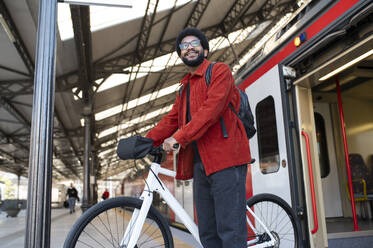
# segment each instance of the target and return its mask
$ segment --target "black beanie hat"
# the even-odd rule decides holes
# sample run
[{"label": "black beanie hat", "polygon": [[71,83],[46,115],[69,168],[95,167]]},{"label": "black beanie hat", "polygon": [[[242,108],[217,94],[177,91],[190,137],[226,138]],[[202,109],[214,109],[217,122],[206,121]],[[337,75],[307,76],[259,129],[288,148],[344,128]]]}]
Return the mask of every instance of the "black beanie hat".
[{"label": "black beanie hat", "polygon": [[209,45],[208,41],[206,37],[199,29],[193,28],[185,28],[184,30],[180,32],[176,40],[176,50],[179,56],[180,56],[181,52],[181,50],[179,46],[184,37],[191,35],[198,37],[201,42],[201,47],[202,45],[203,49],[207,49],[209,52]]}]

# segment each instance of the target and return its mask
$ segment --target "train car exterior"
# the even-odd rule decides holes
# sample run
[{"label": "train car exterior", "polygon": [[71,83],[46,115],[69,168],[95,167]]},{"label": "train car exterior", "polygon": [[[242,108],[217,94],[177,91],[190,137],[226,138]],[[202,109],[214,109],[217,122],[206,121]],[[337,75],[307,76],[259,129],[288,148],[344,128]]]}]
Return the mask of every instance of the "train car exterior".
[{"label": "train car exterior", "polygon": [[[302,225],[304,247],[327,247],[339,236],[347,237],[356,231],[364,229],[368,235],[372,235],[371,228],[359,228],[358,222],[365,217],[370,227],[371,209],[369,193],[373,193],[372,167],[367,166],[373,154],[371,149],[373,141],[373,96],[372,77],[373,31],[372,18],[373,6],[371,1],[346,0],[344,1],[312,1],[264,45],[257,54],[236,76],[239,87],[247,93],[256,121],[257,133],[250,141],[252,156],[258,160],[249,168],[247,189],[249,196],[264,192],[276,194],[288,202],[297,213]],[[354,199],[355,194],[350,194],[352,188],[362,194]]]},{"label": "train car exterior", "polygon": [[[250,141],[252,156],[257,161],[249,167],[247,177],[247,197],[261,193],[272,193],[287,201],[296,213],[301,224],[302,246],[315,248],[330,247],[334,240],[340,237],[356,236],[358,230],[373,236],[372,208],[373,194],[373,64],[373,2],[368,0],[312,0],[262,46],[251,60],[235,74],[237,86],[247,93],[255,119],[257,133]],[[194,217],[192,181],[176,181],[168,180],[170,188],[189,214]],[[136,196],[136,189],[141,190],[144,184],[142,178],[132,182],[124,181],[122,185],[121,194]],[[179,222],[170,210],[162,206],[162,200],[159,199],[158,208],[173,223]],[[176,168],[175,155],[168,155],[168,160],[162,164],[168,168]],[[355,194],[350,193],[352,188],[361,194],[354,199]]]}]

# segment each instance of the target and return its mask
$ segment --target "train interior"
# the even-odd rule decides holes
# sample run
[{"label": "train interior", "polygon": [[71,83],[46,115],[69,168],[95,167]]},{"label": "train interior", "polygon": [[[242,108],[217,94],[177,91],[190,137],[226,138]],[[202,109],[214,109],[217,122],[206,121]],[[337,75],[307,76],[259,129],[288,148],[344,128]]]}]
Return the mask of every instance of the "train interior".
[{"label": "train interior", "polygon": [[[298,109],[313,108],[313,114],[312,118],[315,142],[315,160],[315,166],[319,166],[318,170],[321,181],[322,195],[318,196],[323,203],[323,208],[328,236],[333,233],[351,232],[356,228],[352,219],[353,214],[349,188],[347,162],[349,163],[356,210],[358,229],[362,231],[373,231],[373,48],[373,29],[371,23],[373,17],[369,16],[357,24],[348,28],[345,35],[331,42],[312,54],[301,63],[294,66],[302,76],[294,82],[295,86],[306,90],[309,97],[308,101],[302,101]],[[345,130],[345,140],[344,133],[343,126]]]}]

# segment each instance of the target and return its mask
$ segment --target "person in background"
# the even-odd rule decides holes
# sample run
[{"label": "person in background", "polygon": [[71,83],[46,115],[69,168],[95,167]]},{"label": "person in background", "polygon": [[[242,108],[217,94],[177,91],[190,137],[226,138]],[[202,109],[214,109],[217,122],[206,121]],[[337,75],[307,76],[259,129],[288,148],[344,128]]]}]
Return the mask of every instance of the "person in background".
[{"label": "person in background", "polygon": [[[173,146],[178,143],[181,147],[178,154],[176,179],[183,180],[193,178],[193,188],[200,239],[204,248],[247,248],[246,202],[246,191],[245,187],[247,166],[251,159],[249,144],[243,124],[231,109],[229,103],[238,111],[240,100],[240,94],[234,83],[234,79],[229,66],[223,63],[217,63],[213,66],[209,86],[205,80],[206,72],[211,63],[206,58],[209,52],[209,44],[207,38],[200,30],[193,28],[186,28],[178,36],[176,40],[176,50],[189,72],[181,81],[182,88],[178,93],[172,109],[146,136],[154,140],[154,147],[163,144],[163,149],[169,152],[177,149]],[[223,120],[226,134],[222,133]]]},{"label": "person in background", "polygon": [[109,198],[109,193],[107,188],[106,188],[102,195],[102,199],[105,200]]},{"label": "person in background", "polygon": [[70,214],[73,214],[71,213],[75,212],[75,206],[76,200],[78,201],[80,200],[78,196],[78,192],[74,186],[73,187],[73,183],[71,183],[69,188],[67,190],[66,196],[68,197],[68,201],[70,210]]}]

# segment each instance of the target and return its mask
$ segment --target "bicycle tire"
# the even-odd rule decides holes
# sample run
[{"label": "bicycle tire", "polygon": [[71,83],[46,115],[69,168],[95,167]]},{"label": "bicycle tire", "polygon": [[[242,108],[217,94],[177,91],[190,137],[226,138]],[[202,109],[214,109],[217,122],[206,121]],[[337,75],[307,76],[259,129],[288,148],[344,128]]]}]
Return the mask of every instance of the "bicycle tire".
[{"label": "bicycle tire", "polygon": [[[263,222],[272,234],[277,241],[275,246],[268,246],[275,248],[283,248],[281,247],[291,248],[289,247],[299,248],[301,243],[300,235],[300,231],[299,224],[297,220],[294,212],[291,208],[286,201],[275,195],[266,193],[256,195],[248,199],[247,204],[254,212],[257,217]],[[258,232],[256,236],[259,240],[258,243],[262,243],[270,238],[268,236],[264,231],[264,227],[263,229],[259,224],[255,223],[255,227]]]},{"label": "bicycle tire", "polygon": [[[128,215],[132,214],[134,209],[140,209],[143,201],[137,198],[127,197],[116,197],[101,202],[88,209],[75,223],[67,236],[64,244],[64,248],[93,247],[114,247],[119,248],[121,239],[124,234],[126,221],[128,226],[129,219]],[[152,206],[151,206],[136,246],[136,248],[142,248],[159,247],[172,248],[174,247],[172,235],[169,226],[163,216]]]}]

